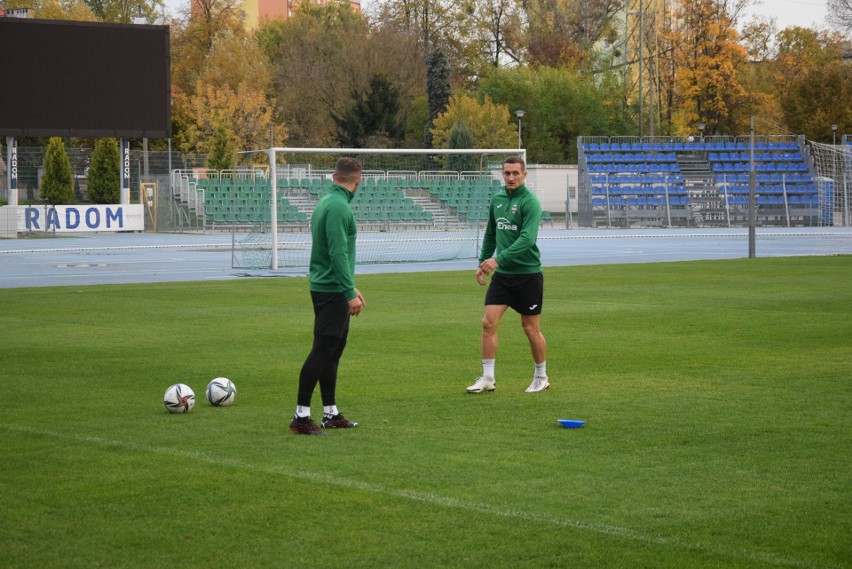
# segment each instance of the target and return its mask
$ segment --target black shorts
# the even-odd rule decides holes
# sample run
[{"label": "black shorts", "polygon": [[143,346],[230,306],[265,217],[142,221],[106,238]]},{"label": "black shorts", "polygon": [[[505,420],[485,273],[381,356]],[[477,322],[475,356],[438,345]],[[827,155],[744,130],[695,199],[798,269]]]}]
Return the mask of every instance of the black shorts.
[{"label": "black shorts", "polygon": [[492,277],[486,294],[485,305],[507,305],[522,315],[536,315],[541,314],[543,301],[543,273],[538,273],[514,275],[495,272]]},{"label": "black shorts", "polygon": [[350,306],[343,293],[332,293],[311,291],[315,317],[314,326],[314,335],[323,336],[330,336],[336,338],[347,338],[350,320]]}]

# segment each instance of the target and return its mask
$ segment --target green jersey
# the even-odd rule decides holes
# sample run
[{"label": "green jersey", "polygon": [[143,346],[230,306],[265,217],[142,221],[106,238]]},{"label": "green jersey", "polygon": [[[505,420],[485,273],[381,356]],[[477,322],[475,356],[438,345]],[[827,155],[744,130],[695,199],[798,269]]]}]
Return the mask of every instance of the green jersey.
[{"label": "green jersey", "polygon": [[356,252],[355,248],[357,229],[350,203],[354,194],[346,189],[335,184],[318,202],[311,219],[312,245],[309,273],[310,277],[310,290],[316,292],[343,292],[348,301],[356,297],[354,279],[354,273]]},{"label": "green jersey", "polygon": [[528,274],[542,272],[540,253],[536,243],[541,217],[541,206],[535,195],[527,189],[524,184],[513,191],[504,188],[492,198],[479,261],[480,263],[493,256],[499,265],[495,272],[507,274]]}]

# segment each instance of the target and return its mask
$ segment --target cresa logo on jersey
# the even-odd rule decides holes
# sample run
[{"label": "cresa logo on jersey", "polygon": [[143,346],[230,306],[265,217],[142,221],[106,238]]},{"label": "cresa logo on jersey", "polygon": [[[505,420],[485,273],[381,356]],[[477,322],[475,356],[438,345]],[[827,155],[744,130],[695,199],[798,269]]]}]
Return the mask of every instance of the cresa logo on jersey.
[{"label": "cresa logo on jersey", "polygon": [[501,217],[496,220],[496,225],[497,229],[502,230],[509,230],[516,231],[518,230],[518,226],[509,222],[509,220]]}]

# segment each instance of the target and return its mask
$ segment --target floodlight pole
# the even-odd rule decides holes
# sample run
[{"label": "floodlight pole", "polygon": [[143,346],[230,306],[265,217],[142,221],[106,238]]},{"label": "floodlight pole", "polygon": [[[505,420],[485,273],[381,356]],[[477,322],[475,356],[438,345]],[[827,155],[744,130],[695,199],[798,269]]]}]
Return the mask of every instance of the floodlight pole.
[{"label": "floodlight pole", "polygon": [[749,229],[748,233],[749,243],[748,247],[749,251],[749,258],[756,258],[755,244],[756,230],[755,231],[756,221],[756,187],[756,178],[754,158],[755,138],[755,117],[751,115],[750,122],[750,142],[749,185]]},{"label": "floodlight pole", "polygon": [[525,114],[525,110],[518,109],[515,113],[518,119],[518,149],[522,149],[522,119]]}]

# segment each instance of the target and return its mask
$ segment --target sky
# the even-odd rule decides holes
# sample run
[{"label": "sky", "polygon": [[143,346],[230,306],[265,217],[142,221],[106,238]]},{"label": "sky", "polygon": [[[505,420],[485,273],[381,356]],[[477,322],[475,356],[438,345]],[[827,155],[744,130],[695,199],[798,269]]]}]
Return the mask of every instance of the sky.
[{"label": "sky", "polygon": [[761,0],[761,4],[748,9],[746,13],[768,17],[775,17],[778,30],[795,25],[805,27],[827,27],[825,20],[827,13],[826,0]]}]

